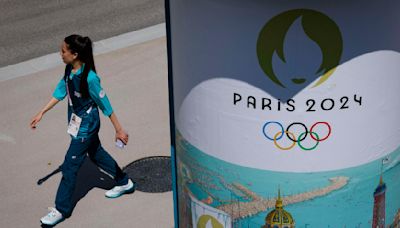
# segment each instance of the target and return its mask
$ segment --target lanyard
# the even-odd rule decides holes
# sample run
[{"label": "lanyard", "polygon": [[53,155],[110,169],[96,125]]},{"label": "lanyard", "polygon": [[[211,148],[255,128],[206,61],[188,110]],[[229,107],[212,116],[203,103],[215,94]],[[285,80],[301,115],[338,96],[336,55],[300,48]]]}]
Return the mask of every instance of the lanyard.
[{"label": "lanyard", "polygon": [[[69,80],[69,75],[67,75],[66,82],[66,87],[68,98],[68,102],[71,108],[73,113],[75,113],[74,109],[73,108],[72,98],[71,98],[69,90],[69,86],[68,86],[70,79]],[[91,112],[92,108],[92,106],[90,106],[88,110],[85,112],[88,114]]]},{"label": "lanyard", "polygon": [[73,113],[75,113],[74,109],[73,108],[72,98],[71,98],[69,90],[69,85],[68,87],[69,82],[70,78],[69,80],[70,75],[67,75],[66,78],[66,87],[68,98],[68,102],[71,108]]}]

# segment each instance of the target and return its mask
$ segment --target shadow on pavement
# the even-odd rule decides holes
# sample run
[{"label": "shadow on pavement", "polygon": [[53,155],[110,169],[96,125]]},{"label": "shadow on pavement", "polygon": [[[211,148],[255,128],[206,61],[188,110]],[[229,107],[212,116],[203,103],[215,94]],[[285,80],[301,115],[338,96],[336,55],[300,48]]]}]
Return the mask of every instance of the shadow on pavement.
[{"label": "shadow on pavement", "polygon": [[[129,177],[137,183],[136,189],[143,192],[152,193],[158,193],[170,191],[172,190],[171,168],[171,158],[167,156],[153,156],[144,158],[134,161],[122,169],[129,175]],[[72,197],[72,203],[74,208],[79,201],[92,189],[96,187],[106,190],[108,190],[115,186],[116,182],[108,175],[103,172],[87,157],[86,158],[78,172],[76,186],[75,190]],[[44,183],[49,178],[61,171],[60,166],[58,168],[44,177],[38,180],[37,184],[40,185]],[[54,227],[58,224],[51,226],[42,224],[41,227]]]},{"label": "shadow on pavement", "polygon": [[74,193],[72,197],[72,201],[74,208],[80,199],[81,199],[92,189],[96,187],[106,190],[113,188],[117,183],[108,175],[103,172],[87,157],[78,172],[76,187]]},{"label": "shadow on pavement", "polygon": [[[78,172],[77,176],[76,187],[72,197],[72,202],[74,209],[79,200],[81,199],[92,189],[96,187],[106,190],[108,190],[115,186],[116,182],[109,176],[103,172],[99,170],[99,169],[87,156]],[[61,171],[60,167],[59,167],[51,173],[41,179],[38,180],[38,185],[40,185],[52,176],[56,174]],[[54,226],[50,226],[42,224],[41,227],[54,227]]]}]

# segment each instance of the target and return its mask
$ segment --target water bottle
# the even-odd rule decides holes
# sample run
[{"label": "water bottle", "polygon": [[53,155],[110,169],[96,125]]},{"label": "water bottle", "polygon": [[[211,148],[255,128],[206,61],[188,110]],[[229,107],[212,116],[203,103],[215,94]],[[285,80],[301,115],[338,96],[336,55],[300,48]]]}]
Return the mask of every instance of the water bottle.
[{"label": "water bottle", "polygon": [[116,143],[116,147],[120,148],[118,149],[123,149],[125,145],[120,139],[117,139]]}]

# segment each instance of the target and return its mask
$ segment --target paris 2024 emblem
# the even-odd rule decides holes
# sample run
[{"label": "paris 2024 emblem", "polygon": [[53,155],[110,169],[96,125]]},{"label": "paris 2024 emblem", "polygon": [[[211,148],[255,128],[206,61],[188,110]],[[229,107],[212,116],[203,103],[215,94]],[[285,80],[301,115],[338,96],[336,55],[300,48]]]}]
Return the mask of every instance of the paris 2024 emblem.
[{"label": "paris 2024 emblem", "polygon": [[[309,9],[294,9],[279,14],[267,22],[260,31],[257,42],[257,54],[260,67],[273,83],[281,87],[286,88],[291,85],[287,83],[292,83],[298,85],[306,85],[312,82],[307,79],[321,77],[315,84],[314,87],[320,85],[331,76],[339,64],[343,48],[343,42],[340,30],[336,23],[331,18],[320,12]],[[307,37],[319,47],[322,56],[322,60],[318,68],[315,68],[313,77],[306,77],[303,75],[291,75],[288,80],[274,71],[273,56],[276,54],[282,62],[286,63],[286,57],[284,52],[285,48],[285,39],[288,32],[294,22],[299,19],[301,20],[301,25]],[[284,77],[288,77],[286,74]]]}]

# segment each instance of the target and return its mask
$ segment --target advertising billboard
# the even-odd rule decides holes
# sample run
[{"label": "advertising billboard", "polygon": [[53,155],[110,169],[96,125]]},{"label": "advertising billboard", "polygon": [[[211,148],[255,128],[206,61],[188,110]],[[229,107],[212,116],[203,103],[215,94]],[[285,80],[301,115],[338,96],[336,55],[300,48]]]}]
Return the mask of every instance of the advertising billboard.
[{"label": "advertising billboard", "polygon": [[[399,225],[400,209],[399,181],[400,169],[400,101],[396,98],[400,87],[400,31],[398,27],[400,2],[387,0],[381,1],[253,1],[221,0],[189,1],[169,0],[167,5],[169,12],[168,30],[170,66],[170,80],[173,84],[172,108],[174,115],[174,147],[176,163],[177,209],[179,227],[395,227]],[[198,219],[204,213],[208,219],[203,226],[193,223],[194,210]],[[222,224],[224,218],[229,218],[230,225]]]}]

